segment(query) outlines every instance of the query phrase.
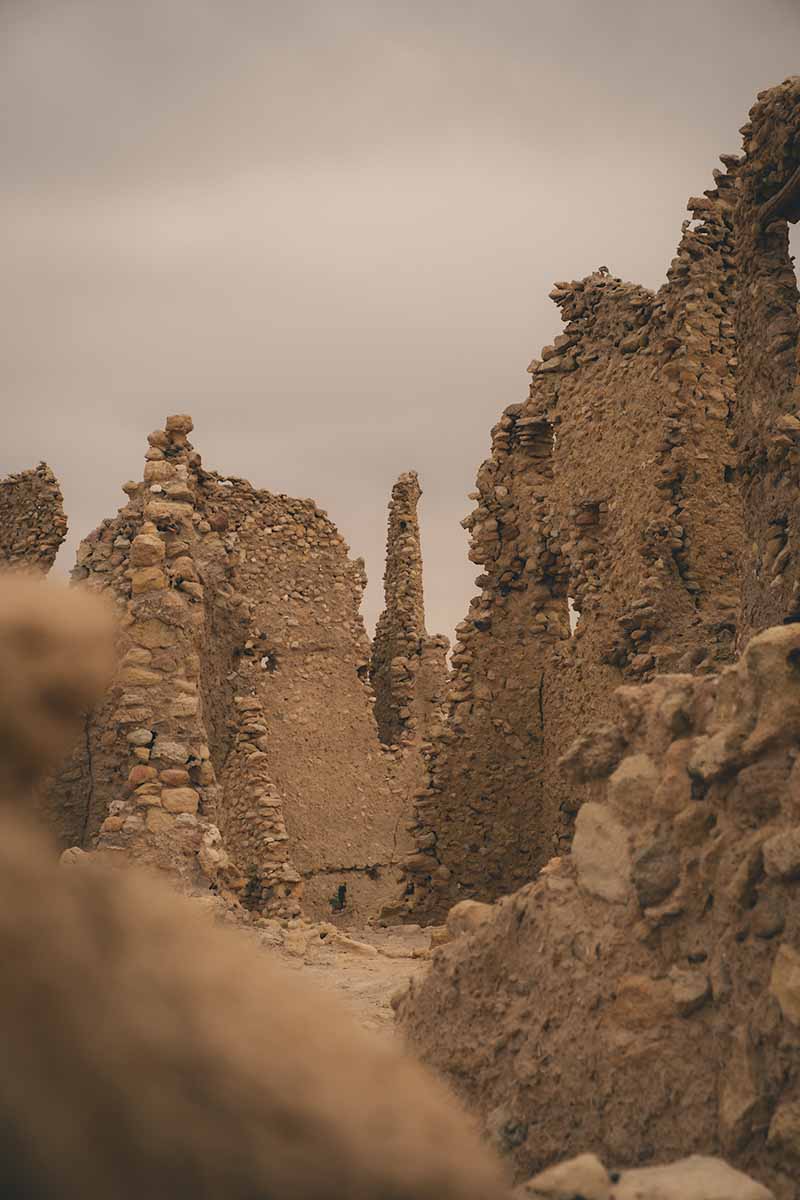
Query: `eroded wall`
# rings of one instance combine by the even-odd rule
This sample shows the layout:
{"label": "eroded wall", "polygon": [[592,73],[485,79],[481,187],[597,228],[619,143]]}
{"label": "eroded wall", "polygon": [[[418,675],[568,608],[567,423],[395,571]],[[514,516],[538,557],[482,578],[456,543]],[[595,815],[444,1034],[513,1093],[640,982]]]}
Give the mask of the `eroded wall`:
{"label": "eroded wall", "polygon": [[52,566],[59,548],[66,535],[67,523],[63,508],[63,499],[57,479],[47,464],[41,463],[36,467],[0,480],[0,566],[11,568],[19,567],[47,572]]}
{"label": "eroded wall", "polygon": [[346,917],[369,915],[397,888],[397,861],[408,842],[407,825],[410,806],[401,789],[393,785],[393,769],[378,740],[373,708],[374,696],[368,680],[370,646],[359,610],[366,579],[362,560],[349,558],[348,546],[326,514],[312,500],[298,500],[252,488],[246,481],[208,475],[203,484],[208,521],[221,528],[235,565],[235,586],[253,606],[248,651],[256,665],[253,687],[263,709],[264,740],[271,776],[280,794],[293,861],[304,881],[305,903],[310,912],[330,917],[344,886]]}
{"label": "eroded wall", "polygon": [[461,896],[494,898],[530,879],[551,855],[568,845],[583,789],[566,779],[558,760],[588,721],[615,717],[614,687],[676,668],[711,670],[733,657],[743,549],[741,497],[736,482],[731,409],[734,398],[736,281],[733,233],[734,163],[702,198],[693,198],[666,284],[656,293],[621,281],[602,268],[583,280],[559,283],[550,294],[563,313],[564,331],[531,365],[530,398],[507,409],[493,430],[492,453],[477,475],[476,510],[464,521],[472,536],[470,558],[485,567],[467,617],[457,629],[448,717],[426,747],[430,785],[418,798],[415,854],[407,860],[407,903],[417,917],[436,918]]}
{"label": "eroded wall", "polygon": [[797,496],[800,479],[800,395],[797,384],[797,361],[799,337],[797,279],[789,253],[787,220],[797,221],[800,216],[800,78],[794,78],[760,95],[743,130],[744,154],[737,173],[739,182],[735,212],[739,285],[737,316],[738,356],[735,426],[747,526],[747,551],[740,638],[742,646],[753,631],[800,614],[800,507]]}
{"label": "eroded wall", "polygon": [[43,803],[64,844],[97,845],[107,854],[118,852],[183,875],[189,883],[226,887],[256,909],[293,915],[303,901],[311,914],[331,916],[330,898],[344,896],[347,915],[372,911],[398,886],[395,859],[404,846],[402,790],[391,787],[389,769],[377,737],[367,676],[369,647],[358,609],[365,580],[361,560],[351,561],[341,535],[315,503],[255,490],[248,482],[207,471],[188,440],[192,420],[180,414],[149,436],[143,481],[124,485],[130,502],[81,543],[74,577],[81,585],[112,594],[118,604],[120,669],[109,696],[87,719],[84,737]]}
{"label": "eroded wall", "polygon": [[398,746],[424,734],[434,714],[444,701],[448,672],[446,660],[449,643],[442,635],[427,636],[425,621],[423,571],[417,506],[422,493],[416,472],[407,472],[400,476],[393,488],[389,507],[384,584],[385,607],[378,620],[372,645],[370,675],[375,694],[375,712],[380,737],[385,744]]}
{"label": "eroded wall", "polygon": [[442,1074],[480,1116],[488,1136],[513,1160],[521,1176],[589,1148],[621,1169],[688,1153],[721,1154],[772,1188],[778,1200],[795,1200],[800,1172],[800,782],[800,626],[769,629],[752,639],[740,661],[719,676],[663,675],[644,685],[622,688],[618,726],[589,732],[570,754],[570,769],[590,794],[578,817],[571,854],[553,860],[537,879],[492,906],[466,903],[447,919],[455,940],[435,951],[431,969],[399,1003],[399,1021],[418,1052]]}

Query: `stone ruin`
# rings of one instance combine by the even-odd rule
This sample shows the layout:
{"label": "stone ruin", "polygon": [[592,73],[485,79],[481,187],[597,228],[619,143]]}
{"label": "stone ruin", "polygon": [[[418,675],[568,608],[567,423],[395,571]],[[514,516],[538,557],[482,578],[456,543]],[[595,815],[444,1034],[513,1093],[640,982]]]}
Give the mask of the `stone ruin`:
{"label": "stone ruin", "polygon": [[384,585],[385,607],[377,622],[372,645],[371,678],[375,694],[375,712],[380,737],[387,746],[412,741],[429,727],[434,715],[444,703],[447,684],[449,640],[442,635],[428,636],[426,632],[420,535],[417,511],[421,490],[416,472],[407,472],[399,477],[392,491],[389,509]]}
{"label": "stone ruin", "polygon": [[636,1165],[691,1153],[720,1154],[771,1187],[779,1200],[795,1200],[800,1172],[800,657],[800,625],[770,628],[752,639],[739,662],[718,675],[664,675],[641,687],[625,686],[618,693],[621,723],[581,739],[569,756],[569,770],[588,790],[589,798],[579,810],[571,855],[554,859],[535,880],[491,906],[466,900],[447,919],[456,939],[435,952],[430,973],[399,1002],[399,1018],[414,1045],[482,1115],[487,1132],[524,1174],[587,1148],[613,1164]]}
{"label": "stone ruin", "polygon": [[743,133],[743,155],[723,155],[712,188],[689,201],[678,251],[658,292],[622,282],[602,267],[583,280],[559,282],[551,294],[565,321],[564,332],[532,362],[529,398],[506,409],[492,432],[492,455],[477,472],[476,509],[464,522],[471,535],[470,558],[485,568],[476,581],[481,590],[457,630],[446,716],[423,747],[429,776],[416,801],[415,851],[406,864],[405,907],[414,920],[439,920],[459,898],[494,899],[533,877],[552,855],[567,852],[586,787],[569,780],[559,762],[574,738],[598,720],[616,720],[615,688],[672,671],[711,673],[730,663],[758,629],[800,615],[800,559],[798,555],[800,436],[797,283],[788,249],[787,223],[800,215],[800,78],[761,94]]}
{"label": "stone ruin", "polygon": [[[396,1004],[410,1042],[479,1113],[486,1132],[525,1174],[588,1147],[610,1163],[637,1165],[690,1152],[721,1154],[768,1186],[779,1200],[797,1200],[800,1175],[800,931],[796,890],[800,883],[800,561],[797,554],[800,411],[797,281],[788,250],[787,221],[800,219],[800,77],[760,95],[743,130],[744,154],[724,156],[712,190],[688,202],[691,214],[664,287],[656,295],[620,282],[601,269],[585,280],[557,285],[553,295],[568,321],[563,335],[532,364],[531,399],[506,411],[494,433],[493,456],[479,472],[472,554],[487,568],[454,650],[448,717],[424,748],[430,779],[418,798],[417,849],[407,872],[407,906],[429,920],[451,909],[429,974]],[[576,1160],[558,1181],[547,1172],[530,1195],[584,1195],[574,1181],[602,1168]],[[654,1195],[729,1195],[657,1188]],[[618,1194],[603,1170],[598,1196]]]}
{"label": "stone ruin", "polygon": [[66,536],[67,521],[63,508],[63,497],[55,476],[49,466],[43,462],[37,467],[0,480],[0,567],[33,569],[47,572],[52,566],[60,546]]}
{"label": "stone ruin", "polygon": [[[800,743],[800,420],[798,291],[786,226],[800,218],[800,77],[760,94],[742,133],[743,153],[723,155],[711,189],[690,200],[676,255],[658,292],[619,280],[604,267],[553,289],[565,331],[531,363],[529,397],[501,414],[472,496],[470,559],[484,568],[446,672],[446,642],[425,632],[416,475],[400,476],[390,502],[384,610],[371,648],[358,613],[364,569],[314,502],[293,500],[205,470],[188,442],[191,419],[177,415],[150,437],[143,482],[126,485],[129,503],[81,544],[75,579],[112,596],[120,615],[118,678],[103,702],[87,714],[82,742],[39,799],[62,843],[167,869],[191,887],[210,886],[267,915],[375,915],[447,924],[427,977],[396,1003],[407,1036],[479,1113],[490,1136],[527,1173],[589,1146],[611,1163],[642,1164],[691,1151],[721,1153],[771,1187],[777,1200],[794,1200],[800,1168],[800,939],[794,890],[800,883],[797,760]],[[65,529],[57,485],[45,466],[1,485],[3,559],[48,566]],[[562,1198],[577,1189],[541,1176],[529,1194]],[[592,1171],[602,1200],[612,1200],[614,1179],[596,1159]]]}
{"label": "stone ruin", "polygon": [[369,676],[370,647],[358,609],[365,580],[362,560],[352,561],[336,528],[313,501],[278,496],[206,470],[188,440],[192,419],[179,414],[149,437],[143,481],[125,484],[128,504],[81,542],[73,578],[79,585],[110,594],[120,611],[119,672],[105,701],[86,716],[85,736],[41,797],[41,808],[65,847],[92,848],[177,873],[188,885],[214,886],[266,915],[320,915],[346,909],[350,918],[375,912],[398,888],[397,859],[407,847],[408,804],[393,763],[378,741]]}

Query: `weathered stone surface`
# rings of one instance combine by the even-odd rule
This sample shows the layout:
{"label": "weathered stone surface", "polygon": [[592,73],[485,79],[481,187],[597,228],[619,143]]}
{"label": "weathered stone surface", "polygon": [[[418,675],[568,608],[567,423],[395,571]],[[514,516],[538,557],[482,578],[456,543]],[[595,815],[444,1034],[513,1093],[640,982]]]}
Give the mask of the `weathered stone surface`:
{"label": "weathered stone surface", "polygon": [[771,1191],[717,1158],[695,1155],[670,1164],[609,1172],[595,1155],[587,1154],[547,1169],[517,1189],[514,1194],[520,1200],[530,1197],[534,1200],[775,1200]]}
{"label": "weathered stone surface", "polygon": [[669,1165],[638,1168],[621,1172],[621,1177],[614,1189],[614,1200],[775,1200],[770,1190],[719,1159],[700,1155],[694,1155]]}
{"label": "weathered stone surface", "polygon": [[[465,620],[457,627],[446,713],[425,750],[429,787],[417,813],[420,833],[435,835],[431,870],[408,877],[404,903],[411,916],[438,921],[457,898],[491,901],[534,878],[550,857],[568,850],[577,813],[600,780],[617,770],[611,804],[649,817],[654,806],[674,813],[686,806],[652,766],[664,746],[645,744],[618,763],[636,718],[617,720],[631,684],[677,671],[686,673],[663,697],[665,734],[671,741],[685,736],[694,716],[687,704],[689,672],[709,673],[735,660],[739,613],[747,487],[739,489],[732,426],[736,421],[738,337],[742,302],[737,287],[739,162],[730,161],[707,196],[696,198],[664,285],[656,292],[625,282],[602,267],[582,279],[560,282],[551,294],[565,321],[564,332],[531,363],[529,396],[504,410],[493,428],[490,455],[477,471],[474,509],[462,523],[471,535],[469,558],[483,568]],[[746,733],[733,746],[721,745],[710,731],[694,748],[694,777],[708,781],[744,762]],[[772,288],[769,303],[753,283],[762,317],[740,330],[748,345],[765,344],[768,309],[774,306],[789,323],[797,294],[786,270],[785,295]],[[785,115],[796,100],[796,84],[788,84],[770,112],[784,130],[773,171],[785,170],[783,146],[794,145]],[[596,721],[617,729],[615,742],[594,740],[594,762],[574,740]],[[742,456],[759,472],[766,453],[759,421],[747,419],[749,439]],[[784,579],[788,559],[768,563]],[[794,484],[783,460],[787,503]],[[760,555],[759,579],[770,577]]]}
{"label": "weathered stone surface", "polygon": [[[648,808],[611,804],[612,779],[592,782],[594,798],[580,806],[571,853],[493,906],[492,922],[437,949],[434,970],[414,983],[398,1005],[398,1020],[417,1052],[446,1076],[491,1129],[492,1113],[504,1113],[504,1128],[532,1131],[505,1146],[519,1171],[528,1174],[590,1146],[604,1163],[635,1163],[662,1153],[724,1154],[734,1169],[753,1176],[779,1200],[795,1200],[797,1171],[792,1141],[797,1094],[794,1063],[800,1059],[800,922],[791,852],[797,821],[794,766],[798,737],[795,714],[800,694],[800,625],[794,623],[753,637],[738,662],[719,676],[662,676],[621,696],[622,728],[635,769],[645,755],[655,767],[657,802]],[[713,742],[715,769],[703,780],[695,771],[695,749]],[[626,1170],[611,1191],[617,1200]],[[750,788],[758,800],[741,799]]]}
{"label": "weathered stone surface", "polygon": [[626,757],[608,780],[608,793],[609,803],[619,812],[630,818],[647,815],[653,806],[655,792],[659,782],[659,777],[654,763],[647,755],[639,754]]}
{"label": "weathered stone surface", "polygon": [[790,946],[784,943],[779,948],[774,961],[770,984],[770,990],[777,1000],[785,1019],[796,1026],[800,1026],[800,953]]}
{"label": "weathered stone surface", "polygon": [[769,1126],[768,1143],[789,1156],[800,1164],[800,1101],[788,1101],[780,1104],[775,1111]]}
{"label": "weathered stone surface", "polygon": [[631,867],[628,832],[607,807],[588,802],[581,809],[577,818],[572,851],[572,856],[576,866],[580,885],[585,891],[613,903],[625,903],[631,894]]}
{"label": "weathered stone surface", "polygon": [[170,787],[162,789],[161,796],[161,803],[168,812],[175,813],[197,813],[199,805],[199,793],[191,787],[180,787],[174,788]]}
{"label": "weathered stone surface", "polygon": [[762,849],[765,873],[769,876],[785,880],[792,880],[800,878],[800,830],[796,829],[785,830],[764,842]]}
{"label": "weathered stone surface", "polygon": [[647,908],[658,905],[673,892],[680,879],[680,857],[675,847],[664,839],[659,839],[636,856],[632,864],[631,877],[641,908]]}
{"label": "weathered stone surface", "polygon": [[584,1154],[568,1161],[549,1168],[516,1189],[515,1196],[520,1200],[530,1196],[536,1200],[546,1197],[550,1200],[572,1200],[579,1195],[584,1200],[611,1200],[611,1181],[607,1170],[594,1154]]}
{"label": "weathered stone surface", "polygon": [[45,573],[50,570],[67,531],[67,522],[63,509],[62,494],[54,474],[44,462],[37,467],[0,480],[0,567],[32,569]]}
{"label": "weathered stone surface", "polygon": [[493,906],[473,901],[467,900],[461,902],[450,909],[446,920],[447,929],[451,936],[456,936],[472,933],[492,919]]}

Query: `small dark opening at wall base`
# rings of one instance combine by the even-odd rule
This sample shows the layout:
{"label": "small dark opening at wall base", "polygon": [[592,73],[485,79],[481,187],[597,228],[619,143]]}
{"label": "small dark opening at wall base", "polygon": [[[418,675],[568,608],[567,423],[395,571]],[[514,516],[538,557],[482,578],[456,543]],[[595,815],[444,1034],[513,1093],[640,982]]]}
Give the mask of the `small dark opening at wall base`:
{"label": "small dark opening at wall base", "polygon": [[730,483],[734,481],[735,477],[735,471],[733,467],[729,465],[725,465],[724,470],[723,477],[725,483]]}

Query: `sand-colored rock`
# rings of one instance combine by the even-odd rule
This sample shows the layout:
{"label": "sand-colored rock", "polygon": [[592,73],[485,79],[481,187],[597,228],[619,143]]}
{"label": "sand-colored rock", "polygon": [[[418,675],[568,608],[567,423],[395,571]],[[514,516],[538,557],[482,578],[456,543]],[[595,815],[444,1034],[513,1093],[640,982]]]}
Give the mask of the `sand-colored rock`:
{"label": "sand-colored rock", "polygon": [[52,566],[59,548],[67,533],[67,521],[63,508],[63,500],[59,485],[51,469],[43,462],[37,467],[0,480],[0,567],[36,570],[46,573]]}

